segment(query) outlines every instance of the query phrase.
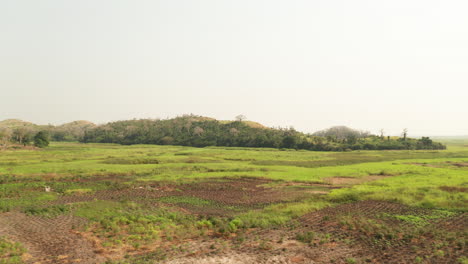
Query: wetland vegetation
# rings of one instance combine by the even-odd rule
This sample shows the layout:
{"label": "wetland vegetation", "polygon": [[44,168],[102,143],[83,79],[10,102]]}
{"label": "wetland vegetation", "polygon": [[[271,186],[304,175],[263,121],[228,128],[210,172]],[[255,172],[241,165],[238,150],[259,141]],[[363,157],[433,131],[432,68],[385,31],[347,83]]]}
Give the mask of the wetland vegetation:
{"label": "wetland vegetation", "polygon": [[447,150],[406,150],[331,152],[269,148],[204,147],[104,144],[94,143],[52,142],[49,147],[41,149],[13,149],[0,152],[0,207],[1,263],[71,263],[201,263],[241,259],[255,263],[267,263],[276,260],[286,263],[307,263],[312,260],[319,263],[466,263],[468,179],[468,149],[465,143],[449,142]]}

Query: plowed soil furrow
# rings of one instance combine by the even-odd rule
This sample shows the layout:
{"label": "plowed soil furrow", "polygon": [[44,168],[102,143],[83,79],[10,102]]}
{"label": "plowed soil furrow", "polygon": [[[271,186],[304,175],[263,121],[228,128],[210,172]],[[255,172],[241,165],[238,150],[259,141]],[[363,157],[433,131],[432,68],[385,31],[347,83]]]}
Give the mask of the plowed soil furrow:
{"label": "plowed soil furrow", "polygon": [[[340,239],[352,239],[354,245],[367,249],[361,253],[371,255],[370,263],[415,263],[415,257],[427,257],[424,263],[455,263],[459,257],[467,254],[463,239],[463,232],[467,232],[468,222],[468,213],[432,219],[423,217],[435,212],[429,209],[415,208],[395,203],[379,201],[363,201],[350,203],[324,209],[304,215],[301,219],[305,226],[304,231],[328,233]],[[421,217],[425,222],[415,222],[399,220],[390,215],[407,215]],[[358,221],[358,226],[353,225],[352,221]],[[454,237],[461,239],[457,242]],[[342,222],[343,220],[352,222]]]}
{"label": "plowed soil furrow", "polygon": [[83,220],[70,216],[64,215],[53,218],[46,218],[31,216],[16,212],[10,213],[4,213],[0,215],[0,234],[10,237],[14,240],[23,244],[28,249],[28,253],[33,257],[28,262],[35,263],[81,263],[85,264],[98,263],[104,260],[93,252],[93,245],[80,236],[80,235],[72,229],[83,224]]}
{"label": "plowed soil furrow", "polygon": [[194,197],[214,201],[220,204],[236,206],[237,205],[253,206],[297,199],[309,194],[300,189],[293,191],[290,190],[286,191],[276,188],[263,187],[262,185],[273,181],[256,178],[243,178],[242,180],[226,179],[221,180],[205,181],[199,183],[195,183],[169,186],[156,186],[136,187],[119,190],[104,190],[89,194],[71,195],[67,195],[61,196],[58,200],[47,203],[47,205],[67,204],[97,200],[111,200],[113,201],[139,199],[157,199],[162,197],[175,196],[183,196]]}

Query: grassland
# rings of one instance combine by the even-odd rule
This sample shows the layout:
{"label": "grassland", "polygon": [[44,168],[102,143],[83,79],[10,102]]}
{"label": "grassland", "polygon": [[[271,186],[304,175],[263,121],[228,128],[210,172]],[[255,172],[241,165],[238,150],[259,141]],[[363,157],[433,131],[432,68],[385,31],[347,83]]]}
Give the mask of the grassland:
{"label": "grassland", "polygon": [[458,140],[449,143],[446,150],[322,152],[252,148],[231,148],[215,147],[197,148],[173,146],[54,143],[47,149],[0,151],[0,263],[40,262],[45,263],[198,263],[218,263],[223,256],[234,264],[237,255],[244,262],[259,263],[273,261],[316,263],[466,263],[467,237],[468,141]]}

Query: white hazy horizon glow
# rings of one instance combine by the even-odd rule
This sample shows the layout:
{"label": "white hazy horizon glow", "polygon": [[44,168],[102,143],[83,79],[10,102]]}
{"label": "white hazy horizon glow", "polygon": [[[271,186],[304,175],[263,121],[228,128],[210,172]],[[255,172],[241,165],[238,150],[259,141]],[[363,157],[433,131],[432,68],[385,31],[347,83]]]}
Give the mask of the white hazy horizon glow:
{"label": "white hazy horizon glow", "polygon": [[83,119],[99,123],[132,118],[163,118],[192,113],[222,119],[232,119],[239,114],[269,126],[292,126],[301,131],[312,132],[336,125],[344,125],[376,133],[382,128],[389,134],[399,134],[407,127],[410,135],[468,135],[468,15],[468,2],[463,0],[396,0],[392,1],[358,0],[317,0],[313,1],[247,0],[228,1],[224,0],[185,1],[179,0],[142,0],[138,1],[100,0],[63,1],[59,0],[15,0],[0,2],[0,119],[17,118],[38,123],[62,123]]}

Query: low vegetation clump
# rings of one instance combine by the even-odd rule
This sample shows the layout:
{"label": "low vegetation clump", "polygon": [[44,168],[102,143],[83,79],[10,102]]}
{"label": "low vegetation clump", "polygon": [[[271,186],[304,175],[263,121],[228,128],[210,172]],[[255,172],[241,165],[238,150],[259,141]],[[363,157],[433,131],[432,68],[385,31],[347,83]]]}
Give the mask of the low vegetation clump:
{"label": "low vegetation clump", "polygon": [[16,242],[13,242],[5,237],[0,237],[0,264],[19,264],[24,263],[22,259],[22,255],[26,252],[23,246]]}

